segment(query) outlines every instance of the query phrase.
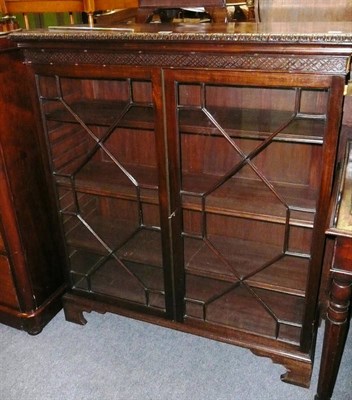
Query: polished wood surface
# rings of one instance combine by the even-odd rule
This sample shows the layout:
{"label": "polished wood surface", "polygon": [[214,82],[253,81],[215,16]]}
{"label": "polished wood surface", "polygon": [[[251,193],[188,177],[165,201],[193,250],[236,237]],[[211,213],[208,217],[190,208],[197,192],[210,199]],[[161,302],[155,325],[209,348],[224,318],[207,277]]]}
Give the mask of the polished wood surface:
{"label": "polished wood surface", "polygon": [[11,45],[7,38],[0,39],[0,84],[5,89],[0,96],[1,105],[0,112],[1,127],[0,132],[0,297],[0,322],[37,334],[43,327],[61,308],[61,296],[65,288],[62,257],[60,255],[56,217],[52,210],[52,203],[46,189],[46,177],[38,147],[36,127],[31,100],[30,81],[26,78],[27,72],[19,51]]}

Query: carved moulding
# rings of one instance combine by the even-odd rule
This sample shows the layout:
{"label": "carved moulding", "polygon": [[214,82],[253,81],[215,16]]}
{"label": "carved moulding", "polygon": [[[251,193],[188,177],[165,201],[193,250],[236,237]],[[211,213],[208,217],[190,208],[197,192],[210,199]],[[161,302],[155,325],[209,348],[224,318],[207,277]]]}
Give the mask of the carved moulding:
{"label": "carved moulding", "polygon": [[245,54],[227,55],[199,53],[175,54],[170,53],[164,54],[155,54],[139,52],[135,52],[109,53],[98,51],[83,50],[79,51],[75,50],[53,51],[48,50],[26,49],[25,54],[26,62],[34,64],[69,65],[82,65],[86,64],[105,65],[132,65],[189,68],[213,68],[241,70],[257,70],[291,72],[321,73],[332,74],[344,74],[348,71],[349,58],[345,56],[319,56],[275,55]]}
{"label": "carved moulding", "polygon": [[231,33],[225,32],[172,32],[168,31],[150,32],[136,32],[133,28],[124,30],[115,30],[113,28],[102,30],[97,29],[81,30],[72,30],[63,28],[58,30],[40,31],[25,31],[17,32],[12,35],[18,40],[42,40],[67,41],[86,40],[103,41],[107,40],[120,41],[196,41],[227,42],[267,43],[316,44],[329,44],[352,45],[352,33],[335,32],[325,33],[259,33],[255,32],[251,33],[241,33],[235,32]]}

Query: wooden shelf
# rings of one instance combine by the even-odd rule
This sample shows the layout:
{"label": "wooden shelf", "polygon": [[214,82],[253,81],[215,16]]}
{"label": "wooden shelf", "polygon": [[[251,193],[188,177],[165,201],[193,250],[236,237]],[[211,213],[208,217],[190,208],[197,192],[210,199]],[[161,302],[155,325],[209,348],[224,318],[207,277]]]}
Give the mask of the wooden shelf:
{"label": "wooden shelf", "polygon": [[[293,114],[289,111],[266,110],[260,109],[245,109],[212,107],[208,110],[230,137],[239,137],[251,139],[265,139],[289,121]],[[72,111],[80,117],[86,125],[110,126],[122,112],[127,104],[121,101],[92,100],[76,102],[70,105]],[[273,139],[277,141],[322,144],[325,125],[325,117],[320,115],[310,117],[298,116]],[[181,109],[179,113],[180,117],[180,132],[186,134],[221,135],[220,132],[200,109]],[[154,113],[151,105],[133,105],[119,123],[119,127],[154,130]],[[77,122],[73,115],[61,104],[56,110],[51,111],[46,116],[47,120],[65,122]]]}
{"label": "wooden shelf", "polygon": [[248,332],[253,332],[283,341],[299,344],[305,302],[303,298],[282,293],[269,291],[264,289],[251,288],[243,284],[233,285],[218,281],[192,275],[188,275],[187,279],[186,308],[186,318],[197,319],[214,326],[220,326]]}
{"label": "wooden shelf", "polygon": [[[111,237],[116,233],[120,238],[118,249],[113,253],[121,260],[129,264],[134,271],[137,265],[142,265],[161,270],[163,266],[161,254],[161,237],[160,232],[149,229],[144,229],[136,230],[134,234],[125,228],[127,221],[121,221],[114,231],[110,230]],[[109,257],[110,253],[101,251],[101,248],[97,247],[93,238],[87,238],[82,229],[78,226],[74,234],[69,235],[69,243],[73,256],[70,258],[75,260],[70,270],[78,274],[88,274],[90,269],[86,265],[94,266],[106,257]],[[98,225],[94,222],[89,221],[92,226]],[[130,238],[130,240],[121,240],[121,238]]]}
{"label": "wooden shelf", "polygon": [[283,249],[277,246],[240,239],[221,236],[209,235],[206,243],[199,239],[185,238],[185,260],[186,270],[188,274],[234,283],[244,281],[250,286],[294,295],[304,298],[309,266],[309,256],[300,256],[283,255]]}
{"label": "wooden shelf", "polygon": [[[217,107],[213,107],[208,110],[217,122],[226,132],[231,137],[238,137],[252,139],[260,139],[265,140],[273,133],[290,121],[293,115],[291,111],[281,111],[266,109],[245,109]],[[325,127],[325,117],[321,115],[308,117],[298,116],[272,140],[276,141],[322,144]],[[219,130],[210,120],[202,110],[190,109],[182,109],[179,111],[180,119],[180,131],[183,133],[194,134],[213,135],[217,136],[222,134]]]}
{"label": "wooden shelf", "polygon": [[[104,259],[93,253],[89,253],[76,250],[71,257],[71,269],[70,273],[73,281],[73,289],[83,291],[90,292],[123,300],[138,303],[150,307],[165,309],[165,298],[163,278],[163,269],[144,264],[134,264],[130,262],[121,262],[111,257]],[[99,263],[97,264],[99,258]]]}
{"label": "wooden shelf", "polygon": [[[232,283],[243,281],[253,287],[291,294],[302,297],[304,296],[308,271],[308,258],[286,255],[282,255],[283,250],[278,246],[257,243],[246,240],[210,235],[208,239],[209,246],[203,241],[198,239],[184,238],[185,248],[185,262],[187,274],[210,278],[217,280]],[[105,243],[111,244],[111,250],[116,250],[116,255],[125,262],[135,265],[142,265],[160,269],[163,265],[162,258],[160,232],[149,229],[139,229],[132,221],[114,220],[108,226],[105,219],[95,216],[85,221]],[[71,248],[79,249],[102,256],[108,256],[110,253],[83,224],[79,224],[67,236],[67,240]]]}
{"label": "wooden shelf", "polygon": [[66,234],[66,239],[69,246],[76,248],[86,249],[88,251],[106,256],[120,247],[138,230],[137,223],[125,220],[109,219],[94,215],[85,218],[85,222],[89,227],[85,226],[77,217],[76,224],[72,230],[72,224]]}
{"label": "wooden shelf", "polygon": [[[158,182],[157,169],[149,166],[127,165],[123,166],[133,178],[135,182],[128,178],[122,170],[116,165],[110,162],[93,162],[88,164],[73,178],[75,190],[81,192],[103,196],[115,197],[134,201],[138,199],[137,188],[140,190],[140,200],[145,203],[158,204]],[[64,188],[71,189],[71,179],[57,174],[56,179],[57,184]]]}
{"label": "wooden shelf", "polygon": [[[129,164],[123,166],[138,183],[137,187],[115,164],[108,162],[93,162],[86,165],[73,179],[75,191],[136,201],[138,197],[136,187],[140,188],[140,200],[145,203],[158,204],[158,184],[157,169],[153,167]],[[272,222],[282,224],[286,222],[286,206],[260,181],[254,181],[249,179],[231,178],[228,182],[206,197],[204,211],[211,213]],[[274,187],[291,209],[290,225],[311,227],[313,223],[315,214],[315,191],[303,186],[278,183]],[[201,193],[206,192],[222,177],[211,175],[184,174],[183,183],[182,205],[184,209],[202,212]],[[61,187],[71,189],[71,179],[57,174],[56,181]],[[189,192],[198,194],[195,196],[189,194]]]}
{"label": "wooden shelf", "polygon": [[[230,179],[216,190],[205,197],[205,205],[204,210],[207,212],[281,223],[286,223],[286,218],[287,206],[291,209],[290,224],[294,225],[311,227],[314,222],[317,193],[313,190],[306,186],[281,183],[274,183],[273,186],[277,192],[286,203],[282,203],[280,199],[261,181],[235,177]],[[183,186],[182,204],[185,209],[198,211],[202,211],[202,205],[201,194],[206,193],[210,188],[214,187],[221,177],[207,174],[193,174],[185,173],[182,180]],[[189,194],[191,193],[196,194],[196,196]]]}
{"label": "wooden shelf", "polygon": [[147,229],[135,230],[134,234],[128,227],[128,221],[116,221],[113,226],[107,227],[97,217],[86,222],[102,237],[107,241],[106,237],[109,236],[111,241],[115,240],[118,250],[112,254],[102,248],[91,234],[81,225],[68,235],[68,241],[71,251],[70,261],[71,265],[70,273],[73,281],[75,289],[92,292],[126,300],[157,308],[165,308],[163,270],[161,251],[161,237],[160,232]]}
{"label": "wooden shelf", "polygon": [[[72,113],[59,102],[55,102],[55,108],[50,101],[50,111],[47,112],[46,119],[50,121],[55,121],[69,123],[78,123],[78,121],[74,116],[75,113],[86,125],[105,126],[111,126],[122,114],[128,105],[128,102],[105,100],[91,100],[89,101],[83,101],[75,102],[69,105],[73,113]],[[118,126],[131,128],[153,130],[154,128],[154,113],[152,105],[132,105],[123,117],[119,122]]]}
{"label": "wooden shelf", "polygon": [[[227,258],[227,263],[233,265],[233,270],[214,254],[203,241],[185,238],[186,270],[186,318],[194,318],[203,320],[208,323],[257,333],[284,341],[299,343],[299,339],[305,298],[305,288],[308,271],[308,259],[289,256],[284,256],[265,268],[261,266],[280,255],[280,248],[273,246],[266,246],[243,240],[213,236],[208,238],[212,245]],[[71,261],[71,273],[75,289],[86,291],[154,308],[164,309],[165,298],[163,282],[163,273],[160,232],[149,230],[139,230],[115,253],[118,260],[97,248],[94,239],[86,235],[79,227],[74,234],[70,234],[68,238],[72,250]],[[113,225],[121,231],[109,233],[126,238],[131,232],[121,233],[128,224],[125,220]],[[92,227],[97,224],[91,222]]]}

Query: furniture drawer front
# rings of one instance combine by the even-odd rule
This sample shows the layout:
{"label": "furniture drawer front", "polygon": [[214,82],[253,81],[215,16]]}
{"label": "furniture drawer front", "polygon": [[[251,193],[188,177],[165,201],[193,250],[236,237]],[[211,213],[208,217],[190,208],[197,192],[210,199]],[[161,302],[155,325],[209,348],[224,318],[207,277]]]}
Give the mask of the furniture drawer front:
{"label": "furniture drawer front", "polygon": [[18,301],[15,289],[13,278],[11,272],[10,265],[6,256],[0,255],[0,305],[3,305],[18,308]]}

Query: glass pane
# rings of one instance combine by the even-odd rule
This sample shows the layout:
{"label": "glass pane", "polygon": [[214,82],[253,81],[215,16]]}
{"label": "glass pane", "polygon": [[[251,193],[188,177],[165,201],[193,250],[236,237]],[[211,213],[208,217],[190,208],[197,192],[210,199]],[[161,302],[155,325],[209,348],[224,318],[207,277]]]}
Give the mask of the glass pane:
{"label": "glass pane", "polygon": [[186,84],[178,81],[176,90],[181,178],[180,194],[183,211],[183,237],[186,274],[186,317],[201,320],[205,323],[257,333],[285,341],[299,343],[310,256],[311,237],[315,217],[321,169],[322,145],[324,139],[328,92],[298,87],[279,87],[275,88],[203,83]]}
{"label": "glass pane", "polygon": [[74,289],[102,295],[157,309],[165,309],[163,268],[159,206],[159,189],[154,124],[154,109],[152,101],[152,85],[150,81],[138,79],[82,79],[38,76],[38,84],[52,162],[52,170],[57,189],[59,205],[70,263],[70,272]]}

